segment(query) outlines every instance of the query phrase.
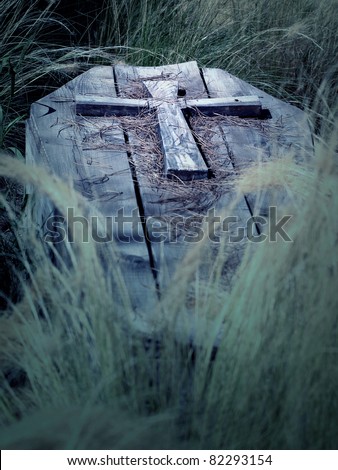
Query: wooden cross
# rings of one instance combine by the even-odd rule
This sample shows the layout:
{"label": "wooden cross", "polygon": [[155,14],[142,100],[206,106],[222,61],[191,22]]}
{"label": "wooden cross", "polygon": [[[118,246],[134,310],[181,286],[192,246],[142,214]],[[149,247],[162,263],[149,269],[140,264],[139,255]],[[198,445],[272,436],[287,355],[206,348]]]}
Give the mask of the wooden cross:
{"label": "wooden cross", "polygon": [[135,115],[146,109],[156,108],[157,112],[158,125],[164,157],[164,172],[167,177],[176,177],[182,180],[202,179],[208,177],[208,168],[194,138],[183,113],[184,109],[196,110],[207,116],[222,115],[245,117],[260,117],[262,113],[261,102],[257,96],[247,96],[188,100],[178,97],[179,86],[177,81],[169,80],[165,81],[145,80],[144,85],[150,97],[146,99],[109,98],[96,95],[81,95],[76,97],[76,113],[84,116]]}

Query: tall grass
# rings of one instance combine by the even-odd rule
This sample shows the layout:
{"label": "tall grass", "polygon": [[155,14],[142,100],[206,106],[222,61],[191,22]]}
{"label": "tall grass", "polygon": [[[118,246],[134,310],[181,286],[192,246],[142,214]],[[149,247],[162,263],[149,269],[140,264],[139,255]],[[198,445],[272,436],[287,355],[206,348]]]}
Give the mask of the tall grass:
{"label": "tall grass", "polygon": [[[6,126],[27,113],[30,102],[51,91],[92,65],[98,63],[110,64],[122,59],[136,65],[158,65],[196,59],[200,65],[220,67],[272,93],[304,106],[312,102],[321,85],[325,80],[329,103],[333,103],[337,78],[336,56],[338,47],[336,33],[338,26],[336,11],[337,0],[329,0],[320,3],[313,0],[302,0],[283,2],[276,0],[237,0],[209,0],[205,1],[185,0],[176,1],[132,0],[105,0],[99,8],[95,2],[72,0],[66,3],[37,0],[21,1],[3,0],[0,7],[0,19],[2,27],[0,34],[0,103],[3,107]],[[5,146],[7,142],[23,147],[23,129],[18,136],[17,127],[0,145]]]}
{"label": "tall grass", "polygon": [[[127,53],[127,60],[151,65],[164,63],[173,63],[198,58],[199,62],[205,66],[218,66],[271,91],[278,90],[282,93],[291,93],[302,102],[305,95],[308,99],[315,94],[323,79],[332,80],[336,63],[337,40],[336,33],[338,22],[335,12],[337,2],[333,0],[318,2],[311,0],[284,1],[272,0],[259,0],[253,1],[243,0],[171,1],[161,2],[148,0],[119,2],[115,0],[105,0],[106,9],[102,11],[103,27],[97,29],[96,42],[102,46],[120,44],[132,48]],[[142,48],[139,52],[133,48]]]}
{"label": "tall grass", "polygon": [[[221,278],[215,278],[212,291],[187,270],[178,273],[181,289],[175,285],[155,308],[162,327],[153,331],[149,324],[149,336],[143,339],[133,326],[132,312],[117,302],[118,275],[112,262],[110,274],[103,271],[94,245],[77,243],[72,252],[72,268],[65,266],[59,270],[52,264],[44,243],[35,238],[34,233],[17,229],[20,253],[28,278],[21,279],[23,295],[21,302],[9,308],[10,316],[1,320],[1,352],[3,369],[24,377],[25,384],[12,390],[6,380],[1,390],[1,419],[4,432],[0,441],[3,447],[68,448],[171,447],[226,448],[335,448],[337,444],[337,395],[338,373],[336,363],[338,298],[335,290],[338,266],[337,233],[337,194],[336,133],[325,139],[317,138],[315,160],[302,168],[287,159],[284,165],[278,162],[278,178],[293,196],[292,242],[265,243],[244,259],[231,292],[223,291]],[[2,159],[1,174],[35,184],[63,211],[67,205],[82,204],[64,183],[34,174],[19,161]],[[194,309],[196,349],[189,346],[189,336],[177,338],[174,325],[177,318],[185,314],[187,292],[193,290],[195,297]],[[245,191],[257,189],[257,181],[267,181],[271,174],[276,181],[273,166],[254,171],[240,180],[240,188]],[[212,359],[213,344],[218,344],[217,356]]]}
{"label": "tall grass", "polygon": [[[0,49],[4,58],[0,92],[4,130],[22,113],[32,96],[25,91],[46,92],[95,62],[111,63],[118,59],[149,65],[195,59],[204,66],[220,66],[276,94],[302,102],[319,132],[314,137],[315,153],[302,167],[294,163],[292,154],[271,165],[252,169],[238,181],[239,192],[255,192],[270,184],[281,184],[291,196],[289,210],[293,216],[291,230],[292,242],[263,243],[253,252],[249,245],[230,292],[223,289],[222,275],[223,251],[215,262],[215,275],[212,285],[206,285],[188,265],[177,273],[175,283],[147,316],[159,318],[157,323],[149,323],[149,335],[139,333],[118,268],[112,261],[109,273],[103,270],[95,244],[76,242],[67,251],[68,262],[56,267],[46,245],[36,234],[34,225],[3,196],[0,201],[11,222],[14,274],[21,295],[19,303],[8,299],[8,307],[0,318],[0,357],[2,380],[0,388],[0,444],[2,448],[62,448],[67,449],[118,448],[250,448],[338,448],[337,300],[336,281],[338,268],[337,109],[334,97],[334,58],[337,52],[335,1],[299,0],[295,2],[210,0],[206,2],[118,1],[106,0],[90,29],[80,31],[79,19],[62,19],[56,3],[44,10],[38,9],[41,2],[17,2],[5,0],[0,7],[3,28]],[[3,154],[0,159],[0,175],[32,186],[53,202],[62,214],[70,206],[86,211],[86,203],[64,183]],[[177,336],[176,320],[186,318],[188,307],[196,323],[194,348],[188,331]],[[20,146],[11,132],[5,132],[2,147]],[[75,46],[66,40],[71,30],[80,40]],[[57,26],[59,35],[51,41],[50,30]],[[114,246],[106,254],[114,261]],[[193,308],[187,300],[194,295]],[[197,255],[203,260],[203,249]]]}

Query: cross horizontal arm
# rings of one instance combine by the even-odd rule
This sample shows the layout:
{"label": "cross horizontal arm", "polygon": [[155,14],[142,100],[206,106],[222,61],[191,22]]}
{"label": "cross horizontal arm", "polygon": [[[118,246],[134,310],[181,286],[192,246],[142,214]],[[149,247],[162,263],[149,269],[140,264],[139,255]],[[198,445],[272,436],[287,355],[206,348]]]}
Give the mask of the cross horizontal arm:
{"label": "cross horizontal arm", "polygon": [[245,117],[260,117],[262,114],[262,106],[261,102],[257,96],[240,96],[238,97],[212,98],[203,99],[187,100],[186,104],[189,109],[196,110],[206,115],[210,116],[218,114],[223,115]]}
{"label": "cross horizontal arm", "polygon": [[138,115],[143,109],[149,109],[148,100],[144,99],[128,99],[116,97],[104,97],[96,95],[78,95],[75,97],[76,109],[76,114],[86,116],[105,116],[113,115],[117,116],[132,115]]}

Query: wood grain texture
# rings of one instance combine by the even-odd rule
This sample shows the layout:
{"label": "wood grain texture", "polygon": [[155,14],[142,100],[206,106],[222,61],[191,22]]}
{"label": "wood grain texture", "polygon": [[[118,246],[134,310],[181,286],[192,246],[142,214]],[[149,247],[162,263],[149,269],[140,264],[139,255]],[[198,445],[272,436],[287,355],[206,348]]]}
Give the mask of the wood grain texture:
{"label": "wood grain texture", "polygon": [[[132,157],[134,161],[136,174],[144,209],[145,218],[152,222],[158,219],[160,225],[165,221],[171,220],[177,215],[191,215],[187,207],[186,201],[177,197],[174,184],[155,187],[143,169],[142,161],[144,157],[137,144],[138,138],[133,129],[129,129],[128,134],[132,149]],[[130,88],[136,83],[142,83],[148,80],[156,81],[171,80],[178,81],[178,88],[186,91],[186,97],[193,98],[208,97],[196,62],[191,62],[186,64],[178,64],[161,67],[130,67],[119,65],[115,67],[115,74],[117,81],[117,88],[122,95],[130,93]],[[162,290],[165,290],[190,249],[192,244],[185,243],[182,236],[178,236],[175,243],[170,243],[168,239],[160,243],[153,239],[152,248],[155,261],[155,267],[158,273],[158,281]],[[192,185],[194,181],[188,181],[183,184]]]}
{"label": "wood grain texture", "polygon": [[[30,118],[27,124],[27,146],[29,163],[42,165],[63,179],[72,183],[89,202],[89,214],[96,217],[99,230],[95,229],[95,237],[100,238],[109,235],[106,231],[107,218],[116,216],[118,209],[122,207],[126,215],[135,210],[134,219],[139,221],[139,213],[122,130],[113,121],[105,122],[103,117],[100,123],[76,116],[75,96],[92,96],[96,90],[96,98],[109,95],[116,98],[112,67],[100,67],[91,70],[32,105]],[[126,288],[125,292],[129,292],[131,306],[134,312],[137,328],[143,328],[144,312],[149,310],[149,317],[146,321],[149,328],[150,314],[157,300],[156,287],[150,263],[147,247],[144,242],[125,242],[126,237],[134,236],[132,224],[124,223],[122,237],[117,223],[113,219],[110,243],[114,243],[117,258],[111,259],[108,255],[110,249],[105,250],[105,242],[98,243],[98,249],[107,267],[107,271],[114,268],[108,264],[118,261],[117,269],[122,273],[122,279]],[[39,224],[43,224],[47,209],[52,216],[53,208],[43,198],[34,209],[34,216]],[[125,305],[124,293],[116,290],[116,300]],[[102,136],[96,148],[89,136],[94,134]],[[111,139],[120,150],[107,149]]]}
{"label": "wood grain texture", "polygon": [[144,85],[148,91],[151,97],[158,99],[156,106],[158,126],[164,157],[164,175],[171,178],[175,177],[183,181],[190,180],[200,179],[208,177],[208,169],[200,152],[178,102],[177,103],[178,81],[143,81]]}
{"label": "wood grain texture", "polygon": [[113,67],[109,66],[97,66],[84,73],[80,75],[75,79],[76,87],[76,95],[94,95],[113,98],[117,96],[116,95]]}
{"label": "wood grain texture", "polygon": [[217,122],[210,120],[207,127],[200,119],[200,124],[194,124],[194,131],[208,147],[212,149],[212,167],[214,172],[220,172],[224,174],[222,183],[217,178],[217,184],[221,185],[222,190],[218,189],[219,195],[208,206],[209,227],[211,231],[209,236],[210,241],[204,249],[205,254],[203,261],[205,272],[212,273],[218,270],[222,273],[220,280],[224,289],[230,289],[236,279],[235,273],[243,258],[246,249],[254,250],[256,245],[249,242],[249,237],[255,237],[259,235],[255,224],[248,224],[252,217],[251,209],[244,194],[238,191],[235,183],[238,174],[228,148],[223,138],[221,130]]}
{"label": "wood grain texture", "polygon": [[120,97],[112,98],[89,94],[84,95],[76,95],[75,98],[76,114],[86,116],[113,116],[136,115],[150,108],[147,100],[128,99],[118,98]]}
{"label": "wood grain texture", "polygon": [[[135,327],[144,331],[156,320],[157,292],[153,272],[157,272],[157,282],[163,294],[171,282],[179,282],[175,275],[189,253],[204,254],[194,273],[201,281],[209,282],[216,269],[221,269],[223,288],[230,288],[244,251],[248,246],[247,222],[255,211],[257,200],[265,199],[259,206],[262,215],[271,202],[280,203],[283,197],[280,193],[250,194],[237,194],[235,180],[249,168],[282,156],[294,151],[300,163],[312,152],[311,133],[304,113],[219,69],[203,69],[202,74],[195,62],[159,67],[133,67],[122,65],[111,67],[95,67],[32,105],[30,118],[27,122],[27,164],[42,165],[55,174],[71,182],[88,201],[89,213],[97,217],[99,254],[109,274],[113,261],[123,282],[114,286],[123,309],[126,304],[123,298],[125,292],[129,293],[131,310],[136,313]],[[222,220],[229,216],[237,215],[219,234],[222,242],[210,240],[206,242],[188,239],[189,229],[178,230],[173,239],[168,238],[169,223],[175,223],[175,217],[184,218],[184,223],[193,217],[200,221],[211,213]],[[163,150],[150,155],[140,133],[131,122],[127,125],[117,116],[134,115],[146,109],[149,116],[156,109],[160,140]],[[210,175],[200,152],[203,140],[212,150],[212,159],[208,163],[224,173],[224,183],[208,180],[204,187],[197,177]],[[34,200],[34,217],[41,223],[53,209],[47,200]],[[198,147],[189,127],[201,112],[206,117],[193,127],[194,134],[203,136]],[[166,174],[173,176],[169,181],[159,173],[154,176],[155,169],[163,164]],[[229,115],[230,119],[210,119],[220,114]],[[259,236],[258,227],[252,226],[251,236]],[[185,181],[192,171],[197,179]],[[165,238],[161,240],[161,226],[166,230]],[[115,254],[112,260],[110,253],[113,245]],[[143,230],[149,238],[146,243]]]}
{"label": "wood grain texture", "polygon": [[82,156],[76,138],[75,111],[72,104],[74,97],[74,82],[73,80],[53,93],[32,104],[31,108],[29,124],[30,128],[34,128],[36,132],[32,136],[33,139],[37,139],[36,145],[41,151],[36,155],[31,156],[36,161],[59,176],[76,181],[79,185],[83,176],[82,169]]}
{"label": "wood grain texture", "polygon": [[[155,308],[157,300],[156,287],[150,264],[149,255],[142,228],[141,220],[138,203],[136,197],[123,132],[118,122],[113,118],[93,118],[83,117],[78,118],[78,122],[82,139],[82,147],[84,156],[90,171],[90,175],[84,183],[91,198],[90,204],[95,206],[95,213],[98,218],[98,224],[101,229],[98,235],[102,246],[101,250],[104,258],[104,245],[113,243],[119,268],[125,280],[125,286],[130,298],[132,309],[136,314],[135,321],[144,321],[145,312],[149,312],[148,321],[151,321],[150,314]],[[107,266],[107,272],[113,267]]]}
{"label": "wood grain texture", "polygon": [[178,81],[174,80],[165,81],[161,80],[157,81],[153,80],[144,80],[143,84],[148,93],[150,97],[157,98],[161,100],[177,100],[178,94]]}
{"label": "wood grain texture", "polygon": [[157,109],[157,113],[159,130],[164,156],[164,173],[166,177],[177,178],[183,181],[200,179],[208,177],[208,169],[199,150],[192,134],[179,106],[174,103],[162,103]]}
{"label": "wood grain texture", "polygon": [[312,155],[313,151],[311,132],[307,115],[300,109],[274,97],[246,82],[220,69],[204,68],[203,73],[208,91],[211,98],[220,98],[224,96],[234,96],[256,95],[261,102],[263,109],[268,109],[271,114],[271,119],[265,120],[265,125],[271,127],[266,140],[273,143],[277,142],[278,146],[282,149],[298,152],[298,161],[300,162]]}
{"label": "wood grain texture", "polygon": [[207,98],[208,96],[207,92],[200,74],[200,71],[195,61],[185,63],[168,65],[159,67],[134,67],[123,65],[118,65],[114,66],[116,77],[119,87],[120,96],[130,93],[135,85],[146,80],[173,80],[178,82],[179,89],[185,92],[185,98],[188,99]]}
{"label": "wood grain texture", "polygon": [[[272,117],[261,121],[254,120],[246,125],[241,125],[240,121],[236,123],[225,123],[221,125],[222,133],[235,168],[239,175],[253,165],[257,166],[292,153],[297,162],[301,163],[312,155],[313,150],[311,133],[306,114],[298,108],[269,95],[261,90],[220,69],[203,69],[203,73],[210,97],[217,98],[224,96],[247,96],[251,94],[259,97],[263,111],[267,109]],[[285,203],[288,197],[286,191],[282,189],[264,189],[255,194],[251,193],[246,195],[252,211],[260,215],[267,216],[269,205],[279,205]]]}
{"label": "wood grain texture", "polygon": [[193,111],[195,110],[207,116],[223,115],[245,117],[260,117],[262,114],[262,106],[258,96],[237,96],[235,97],[213,98],[209,99],[187,100],[186,104],[189,109]]}
{"label": "wood grain texture", "polygon": [[[137,136],[131,128],[128,132],[130,142],[132,146],[132,154],[135,164],[137,178],[139,185],[145,213],[148,223],[157,223],[160,227],[164,223],[164,229],[168,230],[167,220],[175,222],[175,216],[188,218],[208,216],[207,208],[187,204],[184,198],[178,199],[175,190],[175,186],[162,188],[153,186],[147,176],[142,170],[142,155],[137,144]],[[167,239],[160,243],[158,239],[152,238],[152,248],[155,258],[159,284],[163,292],[174,277],[175,273],[189,252],[199,246],[204,246],[205,255],[195,274],[205,280],[210,279],[213,268],[213,264],[220,245],[216,243],[204,244],[201,239],[197,244],[187,242],[187,234],[183,231],[178,233],[173,244]],[[197,64],[192,63],[180,70],[181,64],[175,73],[172,68],[158,68],[149,70],[144,68],[133,68],[132,72],[124,67],[117,66],[116,73],[119,90],[128,90],[128,82],[137,83],[150,76],[163,78],[170,71],[169,80],[180,76],[179,88],[183,89],[188,85],[187,96],[202,96],[208,102],[207,95]],[[243,196],[236,202],[237,194],[227,190],[226,194],[216,202],[207,204],[208,209],[214,208],[217,216],[224,213],[231,204],[236,204],[235,212],[239,214],[238,222],[232,224],[225,236],[235,235],[240,227],[245,227],[247,219],[251,216],[250,211]],[[228,258],[224,263],[226,267],[223,273],[225,282],[230,286],[230,280],[233,280],[233,274],[242,256],[246,240],[244,239],[236,245],[232,245]],[[233,173],[233,166],[219,129],[211,123],[210,130],[212,134],[217,135],[218,143],[218,157],[222,165],[225,157]],[[186,190],[194,192],[193,181],[184,182]],[[160,96],[161,92],[157,85],[153,85],[154,93]],[[194,83],[193,91],[189,90],[189,83]],[[168,98],[173,92],[161,94]],[[204,199],[213,198],[205,194]],[[176,145],[176,153],[181,148]],[[164,104],[170,107],[170,102]],[[166,115],[170,114],[166,111]]]}

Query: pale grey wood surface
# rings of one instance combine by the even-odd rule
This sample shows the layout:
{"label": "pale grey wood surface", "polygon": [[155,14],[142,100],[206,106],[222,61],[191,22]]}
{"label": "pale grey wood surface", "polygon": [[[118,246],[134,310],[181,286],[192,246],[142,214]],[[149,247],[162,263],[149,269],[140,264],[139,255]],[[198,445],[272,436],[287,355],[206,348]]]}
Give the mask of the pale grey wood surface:
{"label": "pale grey wood surface", "polygon": [[[148,80],[161,81],[165,79],[177,81],[179,89],[186,90],[186,98],[208,97],[196,62],[159,67],[131,67],[119,65],[115,67],[115,74],[119,93],[129,95],[132,84],[141,83]],[[130,128],[129,133],[129,139],[132,145],[132,153],[135,164],[135,169],[144,208],[145,217],[160,218],[169,220],[176,214],[190,215],[186,205],[186,201],[177,197],[177,191],[174,180],[171,185],[154,186],[150,178],[143,170],[142,159],[144,158],[137,145],[137,134]],[[182,240],[182,237],[177,237],[176,243],[171,243],[167,240],[161,244],[153,240],[152,246],[159,282],[162,290],[171,282],[178,267],[182,265],[183,260],[190,246]],[[189,187],[193,182],[185,182]]]}
{"label": "pale grey wood surface", "polygon": [[[144,316],[144,312],[154,310],[157,299],[155,280],[150,266],[148,249],[144,238],[138,204],[135,193],[123,132],[116,118],[94,118],[82,117],[77,120],[82,138],[82,149],[84,157],[91,169],[91,174],[84,183],[87,187],[87,193],[91,195],[90,205],[95,204],[95,211],[91,211],[97,215],[102,228],[99,237],[107,242],[102,242],[100,247],[104,257],[106,243],[113,243],[119,267],[124,277],[133,310],[138,316],[138,322]],[[107,262],[107,272],[116,267],[110,266]]]}
{"label": "pale grey wood surface", "polygon": [[99,116],[114,115],[118,116],[129,115],[136,115],[149,107],[155,108],[157,115],[159,136],[160,136],[164,158],[164,174],[168,177],[175,177],[184,180],[207,178],[208,174],[208,169],[198,148],[178,102],[178,81],[159,81],[150,80],[142,82],[153,101],[106,97],[91,95],[76,96],[76,113],[85,116]]}
{"label": "pale grey wood surface", "polygon": [[186,102],[187,106],[193,110],[199,111],[201,113],[208,116],[219,115],[247,117],[261,117],[262,107],[261,102],[257,96],[236,96],[234,97],[223,97],[206,99],[188,100]]}
{"label": "pale grey wood surface", "polygon": [[167,177],[176,177],[181,180],[194,180],[208,177],[208,169],[199,150],[178,102],[177,104],[178,86],[178,82],[152,81],[145,81],[143,82],[151,97],[158,100],[155,104],[157,115],[159,132],[164,156],[164,175]]}
{"label": "pale grey wood surface", "polygon": [[160,105],[162,101],[167,100],[170,102],[174,100],[176,101],[178,97],[178,81],[174,80],[165,81],[163,80],[143,80],[143,84],[150,97],[157,99],[158,105]]}
{"label": "pale grey wood surface", "polygon": [[[299,163],[311,157],[313,150],[311,132],[306,114],[298,108],[280,100],[220,69],[210,69],[204,68],[203,73],[210,98],[220,98],[225,95],[238,96],[257,95],[264,109],[269,111],[272,117],[259,121],[253,121],[248,125],[245,120],[234,123],[230,121],[221,125],[222,133],[235,168],[239,175],[251,166],[255,166],[292,154]],[[264,189],[258,194],[246,194],[252,211],[267,216],[269,206],[285,203],[288,197],[286,191],[279,189]]]}
{"label": "pale grey wood surface", "polygon": [[264,109],[268,109],[271,114],[271,119],[264,120],[264,125],[270,129],[266,139],[271,144],[277,143],[282,151],[288,150],[298,152],[298,160],[299,162],[312,155],[313,147],[312,142],[311,131],[306,113],[300,109],[272,96],[250,84],[220,69],[204,68],[203,73],[210,98],[220,98],[224,96],[235,96],[256,95],[260,101]]}
{"label": "pale grey wood surface", "polygon": [[[135,320],[139,326],[145,321],[144,314],[148,312],[148,322],[150,322],[150,312],[154,311],[157,300],[156,284],[150,263],[148,249],[143,237],[138,202],[136,198],[123,130],[116,119],[102,117],[102,106],[95,109],[99,111],[100,118],[77,117],[78,130],[81,136],[81,147],[87,168],[85,184],[87,193],[91,196],[91,203],[96,205],[96,212],[102,221],[104,234],[107,218],[114,218],[112,222],[112,234],[118,261],[118,266],[122,273],[130,300],[132,308],[137,315]],[[86,105],[85,113],[87,116],[87,100],[105,101],[119,103],[120,99],[116,94],[113,68],[99,68],[99,78],[93,78],[96,68],[90,70],[88,75],[82,74],[80,83],[76,86],[75,105],[78,113],[77,105],[83,101]],[[115,220],[121,210],[124,218],[133,218],[133,222],[123,222],[122,228]],[[103,86],[98,85],[104,75]],[[108,263],[108,271],[115,268]],[[137,102],[140,107],[148,104]],[[141,237],[136,236],[139,229]],[[104,252],[104,243],[100,250]],[[130,108],[134,107],[136,103],[132,103]],[[136,222],[137,228],[132,224]],[[126,105],[123,101],[122,108]]]}
{"label": "pale grey wood surface", "polygon": [[178,178],[183,181],[201,179],[208,177],[208,169],[199,150],[180,108],[175,103],[162,103],[157,109],[157,113],[159,125],[159,130],[164,156],[164,177]]}
{"label": "pale grey wood surface", "polygon": [[147,100],[127,99],[120,98],[118,97],[112,98],[90,94],[84,95],[76,95],[75,98],[76,114],[87,116],[113,116],[136,115],[143,111],[148,109],[149,105]]}
{"label": "pale grey wood surface", "polygon": [[[201,279],[208,280],[212,277],[216,255],[220,261],[225,286],[230,286],[247,243],[244,239],[228,246],[227,250],[220,252],[227,243],[226,239],[244,226],[255,210],[256,195],[237,195],[235,179],[253,165],[279,158],[289,152],[296,152],[299,163],[308,157],[312,149],[310,130],[304,113],[219,69],[202,69],[202,75],[195,61],[159,67],[134,67],[123,65],[95,67],[32,105],[30,118],[27,123],[27,163],[41,164],[65,180],[71,181],[79,192],[87,199],[91,214],[98,215],[104,236],[106,218],[115,217],[122,208],[126,217],[133,214],[140,230],[141,241],[130,223],[124,226],[124,237],[133,237],[126,244],[115,221],[112,225],[112,235],[116,249],[117,263],[130,296],[132,309],[143,319],[141,311],[151,311],[157,300],[156,285],[153,272],[157,273],[157,282],[163,293],[190,251],[203,246],[205,256],[196,273]],[[165,152],[178,162],[185,151],[185,162],[197,151],[202,153],[210,169],[203,168],[209,177],[214,170],[221,172],[223,178],[207,179],[204,187],[199,180],[188,181],[173,172],[174,179],[169,181],[158,171],[165,163],[157,142],[149,151],[134,123],[110,115],[137,114],[140,109],[144,113],[139,119],[148,118],[150,128],[158,124],[168,146]],[[195,216],[200,220],[211,209],[223,217],[236,214],[238,218],[222,236],[224,243],[191,244],[187,240],[187,231],[180,230],[174,244],[168,239],[158,244],[157,233],[150,233],[152,223],[164,224],[177,215],[186,217]],[[48,202],[40,200],[35,206],[35,217],[42,222],[53,209]],[[207,117],[221,112],[243,116],[218,119]],[[147,244],[142,238],[144,226],[140,222],[143,217],[147,223],[149,239]],[[247,119],[246,116],[261,116],[262,111],[265,116],[271,115],[270,119]],[[108,267],[110,261],[105,258],[105,246],[102,242],[99,249]],[[274,194],[266,193],[266,207],[274,198]],[[188,121],[190,137],[194,131],[195,139],[186,138]],[[204,114],[203,121],[196,120],[200,112]],[[173,127],[181,130],[173,137]],[[188,106],[193,109],[184,110],[184,118],[181,110]],[[212,156],[203,146],[208,146]]]}
{"label": "pale grey wood surface", "polygon": [[[132,145],[132,154],[135,161],[135,166],[146,217],[157,217],[167,219],[173,218],[177,214],[187,217],[207,215],[207,210],[214,207],[218,214],[223,213],[225,208],[229,206],[236,197],[235,192],[228,189],[225,195],[215,204],[211,195],[203,195],[205,200],[211,199],[203,207],[198,205],[199,196],[195,205],[187,203],[184,197],[179,200],[175,191],[175,183],[169,188],[166,184],[162,190],[161,186],[154,187],[148,177],[142,170],[142,155],[138,150],[137,137],[131,128],[128,132],[130,141]],[[166,77],[170,80],[178,79],[178,88],[184,90],[187,85],[185,100],[202,99],[207,100],[207,93],[197,64],[193,62],[188,64],[158,68],[152,68],[117,66],[115,72],[119,91],[128,95],[130,83],[140,83],[149,78],[156,77],[161,80]],[[186,242],[187,235],[183,232],[178,235],[176,243],[164,242],[160,244],[153,240],[152,247],[162,289],[169,284],[177,269],[181,267],[188,252],[196,248],[196,244]],[[206,256],[199,268],[201,278],[208,279],[212,272],[217,244],[210,245],[210,249],[203,244],[206,253],[211,250],[210,256]],[[246,221],[251,215],[243,196],[235,207],[239,214],[239,221],[231,226],[230,232],[234,234],[240,225],[245,226]],[[234,271],[243,250],[244,239],[243,242],[234,247],[227,263],[229,279]],[[218,143],[218,158],[221,160],[225,154],[233,172],[233,167],[223,140]],[[210,129],[212,135],[219,135],[219,128],[211,122]],[[183,183],[188,191],[194,192],[194,181]],[[261,104],[254,98],[250,98],[255,107]],[[167,94],[172,92],[164,91],[163,95],[168,98]],[[178,180],[176,185],[183,185]],[[154,89],[158,89],[158,85],[154,85]],[[173,90],[170,85],[168,90]]]}
{"label": "pale grey wood surface", "polygon": [[184,97],[187,99],[207,98],[208,97],[197,63],[194,61],[185,63],[168,65],[159,67],[136,67],[124,65],[117,65],[114,67],[116,79],[119,85],[119,92],[121,96],[132,93],[136,85],[145,80],[171,80],[178,81],[179,86],[179,90],[184,90]]}
{"label": "pale grey wood surface", "polygon": [[116,96],[114,73],[113,67],[109,66],[97,66],[84,73],[75,78],[76,88],[76,93],[79,95],[94,95],[115,98]]}
{"label": "pale grey wood surface", "polygon": [[[76,116],[75,96],[97,93],[97,97],[109,95],[116,98],[112,67],[94,68],[32,105],[30,118],[28,122],[27,147],[30,163],[41,164],[65,180],[70,180],[89,202],[89,214],[97,216],[103,223],[103,230],[105,235],[104,224],[105,216],[115,216],[119,208],[123,208],[126,214],[134,209],[138,212],[138,205],[136,199],[122,130],[110,122],[100,122],[99,127],[94,121]],[[148,249],[144,242],[134,242],[126,243],[120,240],[114,223],[113,234],[118,262],[118,267],[122,274],[126,288],[129,293],[132,309],[137,313],[136,320],[140,325],[143,320],[142,312],[153,307],[157,300],[156,286],[149,261]],[[51,206],[41,199],[35,211],[35,216],[39,218],[41,225],[47,215],[51,215]],[[90,148],[87,136],[95,133],[101,136],[98,148]],[[114,138],[114,147],[120,147],[120,151],[109,151],[109,158],[105,149],[108,140]],[[124,292],[116,292],[116,301],[120,295],[121,304],[125,306]],[[126,224],[124,228],[126,237],[132,235],[130,225]],[[106,258],[103,244],[99,244],[98,251],[103,252],[102,259]],[[107,129],[102,139],[102,129],[105,125]],[[109,265],[109,259],[104,261]]]}

